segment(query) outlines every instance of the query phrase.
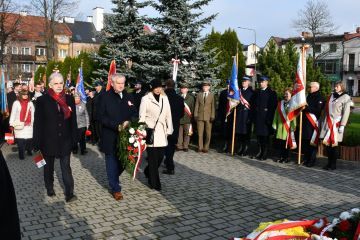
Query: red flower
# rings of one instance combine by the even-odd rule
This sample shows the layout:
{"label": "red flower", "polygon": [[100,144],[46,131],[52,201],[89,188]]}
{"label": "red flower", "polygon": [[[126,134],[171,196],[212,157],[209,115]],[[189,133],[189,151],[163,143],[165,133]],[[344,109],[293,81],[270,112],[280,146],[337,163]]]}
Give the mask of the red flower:
{"label": "red flower", "polygon": [[133,147],[132,146],[128,146],[127,149],[129,151],[133,150]]}
{"label": "red flower", "polygon": [[[344,220],[340,222],[338,226],[339,230],[342,230],[340,231],[345,232],[349,230],[351,226],[350,222],[346,220]],[[344,240],[347,238],[343,239]],[[340,240],[342,240],[341,238]]]}
{"label": "red flower", "polygon": [[133,152],[136,153],[138,153],[138,148],[135,148]]}

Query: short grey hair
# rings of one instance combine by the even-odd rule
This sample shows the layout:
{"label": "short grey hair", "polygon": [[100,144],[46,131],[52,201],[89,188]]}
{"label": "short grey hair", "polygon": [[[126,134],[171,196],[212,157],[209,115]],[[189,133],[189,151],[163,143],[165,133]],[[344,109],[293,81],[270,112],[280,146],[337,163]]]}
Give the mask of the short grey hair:
{"label": "short grey hair", "polygon": [[310,82],[309,86],[314,86],[318,89],[320,89],[320,84],[317,82]]}
{"label": "short grey hair", "polygon": [[49,84],[51,84],[51,82],[56,78],[60,78],[64,83],[64,79],[61,73],[57,72],[55,72],[51,74],[49,78]]}
{"label": "short grey hair", "polygon": [[120,78],[118,79],[124,78],[126,81],[126,79],[125,75],[121,74],[120,74],[116,73],[118,74],[114,74],[111,76],[111,80],[114,84],[116,78],[117,79]]}

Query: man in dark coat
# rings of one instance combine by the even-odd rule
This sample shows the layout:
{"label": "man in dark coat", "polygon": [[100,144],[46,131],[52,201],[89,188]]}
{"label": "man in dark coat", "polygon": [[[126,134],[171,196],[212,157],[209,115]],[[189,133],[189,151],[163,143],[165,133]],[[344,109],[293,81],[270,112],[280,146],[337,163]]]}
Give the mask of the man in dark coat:
{"label": "man in dark coat", "polygon": [[95,142],[99,142],[101,135],[102,135],[101,132],[102,125],[100,119],[99,110],[102,96],[105,92],[105,90],[101,81],[96,81],[94,84],[96,92],[95,93],[93,100],[93,114],[92,112],[94,123],[94,128],[95,130],[93,134],[94,134],[94,140]]}
{"label": "man in dark coat", "polygon": [[141,81],[137,81],[135,84],[134,88],[134,92],[132,93],[133,95],[135,107],[136,107],[137,111],[139,111],[140,106],[142,97],[144,96],[146,92],[142,89],[142,87],[143,83]]}
{"label": "man in dark coat", "polygon": [[13,91],[12,91],[8,93],[7,94],[7,101],[9,113],[11,113],[13,103],[17,100],[18,95],[21,90],[22,86],[20,83],[14,83],[13,86]]}
{"label": "man in dark coat", "polygon": [[236,118],[236,132],[239,144],[239,148],[237,154],[241,156],[245,156],[248,154],[248,150],[250,142],[251,132],[251,113],[250,108],[251,110],[251,104],[254,92],[250,85],[251,79],[249,76],[244,76],[242,79],[241,95],[242,97],[240,102],[236,108],[237,113]]}
{"label": "man in dark coat", "polygon": [[64,87],[64,81],[63,77],[60,73],[54,72],[49,79],[49,88],[48,93],[38,98],[37,99],[36,109],[34,119],[34,144],[35,148],[40,150],[46,162],[44,169],[44,180],[48,196],[55,196],[53,185],[54,185],[54,162],[55,158],[60,158],[60,163],[65,190],[65,197],[66,203],[77,199],[74,193],[74,182],[70,165],[70,154],[77,138],[77,126],[75,104],[73,97],[65,94]]}
{"label": "man in dark coat", "polygon": [[166,170],[163,171],[164,174],[170,174],[170,175],[174,174],[174,161],[173,159],[174,155],[179,134],[180,123],[180,119],[184,116],[184,107],[185,107],[183,98],[176,94],[175,89],[175,83],[172,79],[165,82],[166,87],[165,92],[169,100],[171,111],[172,122],[174,130],[172,134],[168,136],[167,141],[168,139],[168,144],[165,149],[165,162]]}
{"label": "man in dark coat", "polygon": [[315,165],[316,155],[320,132],[320,128],[315,134],[314,132],[315,128],[314,128],[313,124],[319,123],[319,120],[323,109],[324,109],[326,101],[321,95],[319,90],[320,86],[318,82],[310,82],[310,89],[309,93],[307,97],[307,105],[303,111],[303,123],[302,132],[303,142],[304,162],[304,166],[311,167]]}
{"label": "man in dark coat", "polygon": [[19,219],[15,192],[12,180],[2,152],[0,150],[0,235],[2,239],[7,239],[20,240],[21,238]]}
{"label": "man in dark coat", "polygon": [[254,157],[259,160],[265,160],[267,159],[269,140],[269,136],[274,133],[272,126],[274,116],[277,105],[277,95],[275,91],[271,90],[268,84],[269,78],[265,76],[261,76],[257,79],[260,85],[260,89],[257,90],[254,95],[254,101],[251,105],[252,113],[252,118],[254,125],[258,143],[259,149],[258,153]]}
{"label": "man in dark coat", "polygon": [[[123,199],[119,178],[124,169],[118,159],[117,152],[117,145],[119,128],[122,129],[127,127],[130,121],[138,117],[137,111],[134,105],[134,101],[132,95],[127,93],[125,90],[125,76],[118,74],[114,74],[111,79],[112,88],[101,96],[100,106],[98,110],[99,111],[100,121],[102,125],[102,133],[100,147],[101,151],[105,153],[105,159],[107,175],[113,197],[118,201]],[[126,152],[126,149],[122,150]]]}
{"label": "man in dark coat", "polygon": [[[227,106],[228,98],[227,100],[228,94],[228,86],[227,88],[221,91],[219,95],[218,104],[217,114],[217,118],[220,123],[221,129],[221,135],[224,141],[224,145],[223,145],[222,149],[219,150],[219,152],[227,152],[228,150],[228,143],[229,129],[227,121],[226,123]],[[229,81],[228,80],[227,83],[227,87],[229,83]]]}

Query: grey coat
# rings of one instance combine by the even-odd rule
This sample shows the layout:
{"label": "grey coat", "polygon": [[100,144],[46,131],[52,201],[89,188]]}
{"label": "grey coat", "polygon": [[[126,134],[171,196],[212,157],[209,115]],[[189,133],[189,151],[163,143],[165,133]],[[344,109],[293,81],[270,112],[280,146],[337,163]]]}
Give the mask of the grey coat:
{"label": "grey coat", "polygon": [[[334,122],[334,118],[335,120],[340,122],[340,126],[346,126],[350,113],[350,107],[352,103],[352,101],[349,95],[345,94],[344,94],[339,97],[330,103],[330,107],[332,108],[332,113],[330,116]],[[325,113],[321,122],[322,123],[320,137],[322,139],[324,138],[327,132],[328,128],[326,117]],[[335,131],[335,132],[338,142],[342,142],[344,132],[342,133],[337,132],[339,131]],[[328,104],[328,102],[325,103]]]}
{"label": "grey coat", "polygon": [[80,103],[76,105],[76,112],[77,122],[78,128],[84,128],[84,127],[88,128],[89,124],[89,118],[86,106],[86,104],[82,102],[80,102]]}

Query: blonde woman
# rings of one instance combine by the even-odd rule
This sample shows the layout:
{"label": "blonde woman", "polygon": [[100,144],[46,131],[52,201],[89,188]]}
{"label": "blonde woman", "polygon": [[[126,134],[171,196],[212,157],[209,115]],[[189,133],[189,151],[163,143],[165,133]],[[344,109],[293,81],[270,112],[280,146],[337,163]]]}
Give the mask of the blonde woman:
{"label": "blonde woman", "polygon": [[[168,97],[163,92],[161,80],[153,80],[151,83],[151,91],[142,98],[139,113],[140,122],[144,122],[147,126],[147,143],[148,165],[143,173],[148,177],[150,188],[160,191],[161,189],[161,184],[158,169],[164,157],[165,147],[168,145],[167,136],[173,134],[173,129],[171,111]],[[151,135],[153,136],[152,141],[150,141]]]}
{"label": "blonde woman", "polygon": [[14,128],[14,133],[15,137],[18,147],[19,159],[22,160],[24,159],[24,153],[26,149],[28,155],[31,156],[32,154],[32,145],[33,131],[34,115],[35,109],[33,104],[30,100],[28,91],[23,90],[19,92],[18,100],[15,101],[12,107],[12,109],[9,122],[10,126]]}

